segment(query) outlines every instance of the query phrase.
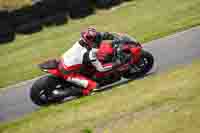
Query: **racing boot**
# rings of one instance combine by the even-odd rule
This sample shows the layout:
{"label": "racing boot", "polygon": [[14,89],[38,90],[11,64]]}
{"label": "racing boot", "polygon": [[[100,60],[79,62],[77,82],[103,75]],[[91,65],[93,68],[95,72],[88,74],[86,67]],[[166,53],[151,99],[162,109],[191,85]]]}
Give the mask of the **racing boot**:
{"label": "racing boot", "polygon": [[89,83],[86,89],[85,87],[82,91],[82,95],[86,96],[89,95],[93,95],[94,93],[94,91],[98,90],[99,86],[99,84],[91,80],[89,80]]}

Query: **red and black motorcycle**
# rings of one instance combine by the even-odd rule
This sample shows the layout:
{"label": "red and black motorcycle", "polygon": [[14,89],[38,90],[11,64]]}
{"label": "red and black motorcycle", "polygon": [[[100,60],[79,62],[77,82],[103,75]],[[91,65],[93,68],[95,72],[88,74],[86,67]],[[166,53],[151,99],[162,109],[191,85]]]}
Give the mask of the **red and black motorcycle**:
{"label": "red and black motorcycle", "polygon": [[[134,79],[138,77],[143,76],[149,72],[152,68],[154,63],[154,59],[151,53],[148,52],[144,50],[143,49],[140,43],[137,42],[129,37],[124,37],[124,38],[114,45],[113,48],[116,50],[112,59],[114,60],[118,59],[122,61],[123,63],[114,69],[110,71],[104,72],[99,72],[91,65],[85,65],[80,72],[86,76],[92,79],[97,82],[100,86],[101,87],[114,83],[121,80],[121,78]],[[49,74],[44,76],[37,80],[35,82],[32,86],[30,92],[30,96],[32,101],[36,104],[41,106],[48,105],[52,103],[60,102],[64,100],[64,99],[68,97],[54,97],[53,91],[62,89],[60,90],[75,91],[73,90],[81,87],[79,86],[74,84],[66,81],[62,78],[62,74],[59,74],[59,69],[58,67],[59,61],[53,59],[45,62],[39,65],[41,69]],[[100,45],[111,45],[107,42],[104,42]],[[70,97],[77,97],[75,96],[67,96]]]}

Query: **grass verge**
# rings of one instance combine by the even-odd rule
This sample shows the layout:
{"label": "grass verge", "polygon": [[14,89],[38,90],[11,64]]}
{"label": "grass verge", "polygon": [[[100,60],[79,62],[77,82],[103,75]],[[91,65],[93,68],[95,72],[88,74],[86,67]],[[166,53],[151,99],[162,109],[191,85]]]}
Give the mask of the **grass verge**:
{"label": "grass verge", "polygon": [[0,0],[0,9],[5,9],[10,10],[19,8],[26,5],[31,5],[32,1],[33,0]]}
{"label": "grass verge", "polygon": [[63,26],[49,28],[42,31],[43,32],[36,33],[30,36],[18,36],[15,42],[5,45],[0,45],[0,59],[2,62],[0,65],[0,87],[4,87],[8,85],[17,83],[17,82],[33,78],[43,74],[35,65],[49,58],[53,58],[58,57],[65,51],[79,38],[79,31],[91,25],[96,27],[100,31],[107,31],[124,32],[136,37],[139,41],[144,42],[164,36],[174,32],[189,28],[200,24],[200,7],[199,9],[200,0],[185,1],[181,0],[137,0],[133,0],[135,1],[128,2],[128,4],[116,10],[105,10],[97,11],[96,15],[93,15],[83,19],[71,21],[67,24]]}
{"label": "grass verge", "polygon": [[149,76],[143,79],[134,81],[129,84],[116,87],[111,90],[103,92],[93,96],[86,97],[60,105],[45,107],[38,111],[33,113],[25,118],[11,123],[3,124],[0,127],[0,133],[11,133],[15,132],[20,133],[56,133],[54,132],[64,133],[68,132],[73,133],[120,133],[124,132],[129,133],[133,132],[152,133],[169,133],[174,132],[178,133],[199,132],[200,128],[199,111],[200,113],[200,95],[199,97],[200,89],[200,60],[188,66],[180,67],[176,69],[160,75]]}

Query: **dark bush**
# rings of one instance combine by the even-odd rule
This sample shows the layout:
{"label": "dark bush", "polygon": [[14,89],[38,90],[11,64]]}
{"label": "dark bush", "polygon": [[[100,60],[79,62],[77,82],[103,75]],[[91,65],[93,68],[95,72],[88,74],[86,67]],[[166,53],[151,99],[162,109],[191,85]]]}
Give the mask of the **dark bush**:
{"label": "dark bush", "polygon": [[77,19],[85,17],[90,15],[94,13],[95,12],[91,9],[86,9],[82,8],[81,10],[81,7],[78,11],[76,10],[71,10],[71,12],[69,14],[72,19]]}
{"label": "dark bush", "polygon": [[68,0],[68,6],[69,12],[69,16],[74,19],[79,18],[85,17],[93,13],[94,13],[94,9],[90,0],[83,0],[85,1],[81,0]]}
{"label": "dark bush", "polygon": [[95,0],[96,4],[97,7],[100,8],[109,8],[115,5],[117,5],[121,3],[123,1],[121,0]]}
{"label": "dark bush", "polygon": [[33,8],[31,6],[28,6],[18,9],[15,10],[11,13],[12,17],[13,22],[12,20],[12,22],[15,27],[19,25],[26,24],[34,20],[35,18],[36,20],[36,17],[34,13]]}
{"label": "dark bush", "polygon": [[15,40],[15,32],[10,32],[6,33],[2,33],[4,34],[0,33],[0,44],[7,43],[12,41]]}
{"label": "dark bush", "polygon": [[124,1],[125,0],[114,0],[111,2],[111,6],[115,6],[118,5]]}
{"label": "dark bush", "polygon": [[42,20],[42,23],[47,26],[56,25],[61,25],[67,23],[68,20],[67,15],[65,12],[57,12],[59,13],[55,13],[54,15],[44,17]]}
{"label": "dark bush", "polygon": [[4,10],[5,11],[0,11],[0,16],[1,20],[6,19],[10,18],[9,17],[9,12]]}
{"label": "dark bush", "polygon": [[1,21],[0,24],[0,30],[1,28],[0,33],[0,43],[6,43],[14,40],[15,38],[15,34],[14,30],[12,26],[6,22]]}
{"label": "dark bush", "polygon": [[0,24],[0,43],[6,43],[14,40],[15,38],[15,33],[13,27],[11,23],[11,18],[10,14],[6,11],[0,11],[0,19],[1,17]]}
{"label": "dark bush", "polygon": [[40,19],[41,18],[44,16],[47,16],[45,15],[49,14],[50,11],[47,6],[46,6],[42,3],[40,2],[38,2],[33,5],[32,6],[33,13],[35,17]]}
{"label": "dark bush", "polygon": [[68,7],[67,2],[68,4],[68,0],[43,0],[42,3],[50,8],[56,10],[54,11],[58,11],[65,10],[66,11]]}
{"label": "dark bush", "polygon": [[[93,4],[95,3],[97,7],[102,8],[109,8],[122,2],[124,0],[36,0],[33,4],[32,6],[28,6],[17,9],[9,13],[6,11],[0,11],[0,19],[1,17],[0,24],[0,43],[10,41],[14,39],[15,37],[15,30],[17,33],[30,34],[42,30],[42,26],[43,24],[47,26],[52,25],[60,25],[66,23],[68,19],[67,15],[69,15],[72,19],[76,19],[88,16],[94,12]],[[125,0],[128,1],[130,0]]]}
{"label": "dark bush", "polygon": [[25,34],[30,34],[41,31],[42,29],[42,23],[39,21],[33,21],[26,24],[23,24],[16,27],[15,31],[18,33]]}
{"label": "dark bush", "polygon": [[[35,16],[37,16],[37,18],[43,19],[43,18],[47,19],[45,18],[52,19],[54,15],[55,16],[59,16],[57,14],[61,13],[61,14],[65,13],[65,15],[67,11],[67,7],[66,4],[63,3],[62,7],[55,3],[51,1],[48,1],[51,3],[47,3],[49,2],[46,0],[43,2],[39,2],[35,3],[32,7],[34,11]],[[61,2],[62,2],[62,0],[58,1]]]}

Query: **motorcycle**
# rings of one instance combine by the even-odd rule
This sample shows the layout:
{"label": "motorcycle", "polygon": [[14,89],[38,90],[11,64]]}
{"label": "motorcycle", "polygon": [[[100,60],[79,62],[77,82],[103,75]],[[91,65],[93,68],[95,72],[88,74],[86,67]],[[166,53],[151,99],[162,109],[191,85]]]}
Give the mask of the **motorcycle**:
{"label": "motorcycle", "polygon": [[[118,41],[113,47],[115,50],[112,60],[116,60],[117,59],[123,62],[123,63],[114,69],[106,72],[99,72],[91,65],[83,65],[83,67],[80,73],[91,79],[95,81],[99,84],[100,88],[107,85],[114,83],[121,80],[123,78],[130,79],[134,79],[138,77],[143,76],[149,72],[152,68],[154,63],[154,58],[150,52],[144,50],[141,44],[137,42],[133,39],[129,37],[124,37],[123,39]],[[55,59],[53,59],[43,62],[45,63],[39,64],[40,69],[41,69],[45,72],[49,73],[49,74],[42,77],[35,81],[30,90],[30,97],[33,102],[34,103],[40,106],[43,106],[48,105],[54,103],[61,102],[65,99],[71,97],[81,97],[79,96],[54,97],[53,91],[58,90],[73,91],[78,88],[81,88],[81,86],[68,82],[63,79],[63,75],[60,73],[59,68],[59,61]],[[101,46],[102,45],[111,45],[107,42],[102,42]]]}

